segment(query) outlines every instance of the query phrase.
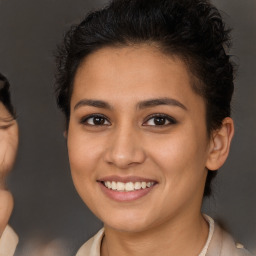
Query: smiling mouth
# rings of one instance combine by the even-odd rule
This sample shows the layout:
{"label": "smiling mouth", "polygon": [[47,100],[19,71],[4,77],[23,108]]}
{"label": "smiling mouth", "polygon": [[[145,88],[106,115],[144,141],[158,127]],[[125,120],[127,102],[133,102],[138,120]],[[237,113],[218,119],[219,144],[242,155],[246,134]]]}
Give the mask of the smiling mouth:
{"label": "smiling mouth", "polygon": [[100,182],[108,189],[110,190],[122,192],[130,192],[139,190],[143,190],[151,187],[155,185],[157,183],[155,182],[148,182],[144,181],[140,182],[139,181],[135,182],[127,182],[105,181]]}

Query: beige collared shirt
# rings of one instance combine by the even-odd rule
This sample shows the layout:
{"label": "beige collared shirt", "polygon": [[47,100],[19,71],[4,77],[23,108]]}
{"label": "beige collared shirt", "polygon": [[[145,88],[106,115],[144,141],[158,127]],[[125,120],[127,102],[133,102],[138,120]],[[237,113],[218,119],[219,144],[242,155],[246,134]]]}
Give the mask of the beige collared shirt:
{"label": "beige collared shirt", "polygon": [[7,226],[4,231],[1,237],[0,238],[0,256],[13,256],[17,245],[18,243],[18,237],[17,235],[10,226]]}
{"label": "beige collared shirt", "polygon": [[[246,250],[245,250],[241,244],[236,244],[230,235],[223,230],[217,225],[212,222],[214,226],[212,237],[209,231],[207,242],[202,251],[199,255],[212,256],[253,256]],[[101,229],[97,234],[90,239],[84,244],[82,246],[77,253],[76,256],[100,256],[100,252],[101,242],[103,238],[104,234],[104,229]],[[205,249],[205,253],[203,252]]]}

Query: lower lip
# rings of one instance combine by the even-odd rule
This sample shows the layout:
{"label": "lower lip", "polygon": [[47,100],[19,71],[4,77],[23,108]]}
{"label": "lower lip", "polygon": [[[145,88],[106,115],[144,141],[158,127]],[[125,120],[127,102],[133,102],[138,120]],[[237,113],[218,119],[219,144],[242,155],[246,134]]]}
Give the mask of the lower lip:
{"label": "lower lip", "polygon": [[116,201],[123,202],[133,201],[143,197],[147,195],[155,186],[155,185],[152,186],[148,188],[132,191],[127,192],[114,190],[106,188],[101,182],[98,182],[99,185],[104,194],[111,199]]}

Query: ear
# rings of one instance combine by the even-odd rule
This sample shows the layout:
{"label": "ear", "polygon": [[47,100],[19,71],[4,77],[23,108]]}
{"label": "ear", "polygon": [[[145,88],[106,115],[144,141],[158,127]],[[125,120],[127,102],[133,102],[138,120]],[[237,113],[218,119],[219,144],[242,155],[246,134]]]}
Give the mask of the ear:
{"label": "ear", "polygon": [[233,120],[229,117],[226,117],[222,122],[222,127],[212,133],[210,143],[209,153],[206,164],[206,168],[209,170],[217,170],[223,165],[227,158],[230,150],[230,146],[234,133],[234,124]]}
{"label": "ear", "polygon": [[67,139],[67,131],[66,129],[63,133],[64,138]]}

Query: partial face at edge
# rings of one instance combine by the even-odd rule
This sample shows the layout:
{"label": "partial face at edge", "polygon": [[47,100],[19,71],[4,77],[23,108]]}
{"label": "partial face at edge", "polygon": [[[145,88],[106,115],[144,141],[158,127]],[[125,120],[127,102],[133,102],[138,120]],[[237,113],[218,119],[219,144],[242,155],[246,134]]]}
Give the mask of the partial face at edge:
{"label": "partial face at edge", "polygon": [[[82,199],[93,212],[108,226],[119,230],[132,231],[142,231],[170,221],[178,216],[189,214],[199,214],[207,171],[205,167],[208,159],[210,148],[206,127],[204,100],[192,90],[190,76],[184,63],[177,58],[166,57],[154,48],[149,46],[139,47],[111,48],[104,48],[86,58],[79,68],[75,77],[73,93],[71,99],[71,110],[69,128],[67,138],[71,172],[75,186]],[[115,181],[120,192],[105,187],[104,181],[108,187],[115,187]],[[128,193],[121,190],[133,190]],[[148,188],[142,189],[145,184]]]}
{"label": "partial face at edge", "polygon": [[12,196],[10,192],[6,190],[5,185],[5,179],[8,173],[11,169],[14,163],[18,145],[18,129],[17,122],[13,119],[11,115],[2,103],[0,101],[0,237],[4,230],[9,220],[13,207],[13,200]]}
{"label": "partial face at edge", "polygon": [[12,116],[8,111],[2,102],[0,102],[0,183],[2,184],[4,178],[11,169],[14,163],[16,155],[18,144],[18,126],[16,120],[14,120]]}

